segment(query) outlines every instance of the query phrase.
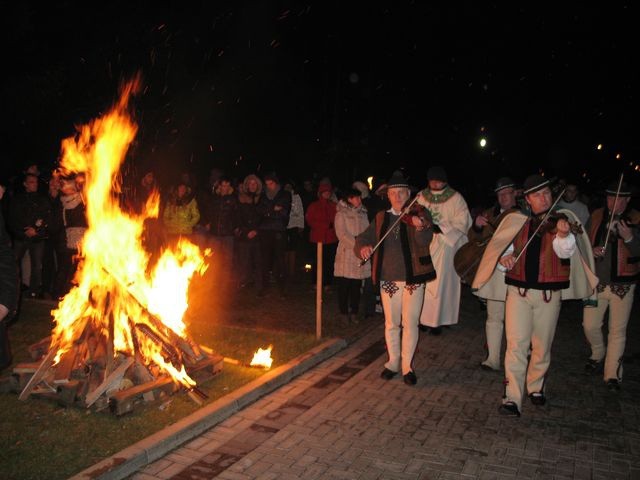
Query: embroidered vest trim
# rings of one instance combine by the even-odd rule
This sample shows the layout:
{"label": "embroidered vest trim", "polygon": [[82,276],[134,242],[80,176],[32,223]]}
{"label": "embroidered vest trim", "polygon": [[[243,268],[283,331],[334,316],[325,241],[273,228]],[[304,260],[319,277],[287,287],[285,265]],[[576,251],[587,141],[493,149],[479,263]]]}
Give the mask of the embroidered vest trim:
{"label": "embroidered vest trim", "polygon": [[[542,235],[539,243],[540,247],[537,252],[532,248],[533,242],[526,249],[512,270],[508,271],[505,276],[505,283],[519,287],[540,290],[556,290],[568,288],[570,275],[570,259],[560,259],[553,250],[554,233],[548,232]],[[529,220],[513,240],[515,256],[522,250],[528,239],[531,226],[531,220]],[[527,275],[526,267],[528,256],[538,254],[538,271],[535,279],[530,278],[531,272]]]}
{"label": "embroidered vest trim", "polygon": [[[610,235],[608,247],[611,246],[611,282],[618,283],[630,283],[640,279],[640,258],[636,257],[631,257],[629,250],[623,240],[612,232]],[[603,246],[606,233],[605,208],[599,208],[592,213],[590,223],[589,236],[592,246]],[[634,210],[630,210],[629,215],[635,223],[640,219],[640,213]],[[606,216],[608,219],[608,210]]]}

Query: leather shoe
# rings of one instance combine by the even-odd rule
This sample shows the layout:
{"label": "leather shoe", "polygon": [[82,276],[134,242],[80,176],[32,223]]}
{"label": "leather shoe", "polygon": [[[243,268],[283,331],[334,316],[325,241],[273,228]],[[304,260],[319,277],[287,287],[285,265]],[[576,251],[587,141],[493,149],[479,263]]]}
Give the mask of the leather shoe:
{"label": "leather shoe", "polygon": [[431,327],[429,331],[430,334],[433,335],[440,335],[442,332],[442,327]]}
{"label": "leather shoe", "polygon": [[491,372],[495,372],[499,370],[497,370],[488,365],[484,363],[480,363],[480,368],[485,371]]}
{"label": "leather shoe", "polygon": [[595,375],[603,373],[603,363],[602,361],[598,361],[591,359],[589,359],[585,365],[584,370],[585,368],[585,373],[589,375]]}
{"label": "leather shoe", "polygon": [[428,325],[419,324],[419,331],[424,332],[429,332],[430,328],[430,327],[426,326]]}
{"label": "leather shoe", "polygon": [[620,383],[618,379],[610,379],[606,381],[606,385],[609,391],[614,392],[616,392],[620,390]]}
{"label": "leather shoe", "polygon": [[516,404],[512,401],[507,401],[499,406],[498,411],[501,415],[505,416],[514,417],[520,417],[520,413]]}
{"label": "leather shoe", "polygon": [[534,405],[541,406],[545,404],[546,400],[545,396],[543,392],[534,392],[529,395],[530,402]]}
{"label": "leather shoe", "polygon": [[409,371],[408,373],[404,375],[404,383],[408,385],[415,385],[417,382],[417,378],[414,372],[413,371]]}
{"label": "leather shoe", "polygon": [[398,372],[395,372],[390,370],[386,368],[384,368],[384,369],[381,373],[380,377],[386,380],[390,380],[395,376],[396,376]]}

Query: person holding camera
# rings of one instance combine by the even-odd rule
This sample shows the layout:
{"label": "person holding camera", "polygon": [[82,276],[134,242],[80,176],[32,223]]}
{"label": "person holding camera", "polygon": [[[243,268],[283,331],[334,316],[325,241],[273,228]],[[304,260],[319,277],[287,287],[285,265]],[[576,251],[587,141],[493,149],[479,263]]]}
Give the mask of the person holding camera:
{"label": "person holding camera", "polygon": [[[15,195],[11,200],[9,208],[9,228],[14,240],[14,250],[19,265],[28,250],[30,258],[30,266],[29,289],[25,292],[28,297],[39,299],[42,295],[42,268],[44,249],[44,241],[48,235],[48,225],[51,213],[50,203],[46,195],[38,192],[38,177],[34,174],[27,173],[23,182],[24,192]],[[21,272],[21,280],[24,285],[25,274]]]}

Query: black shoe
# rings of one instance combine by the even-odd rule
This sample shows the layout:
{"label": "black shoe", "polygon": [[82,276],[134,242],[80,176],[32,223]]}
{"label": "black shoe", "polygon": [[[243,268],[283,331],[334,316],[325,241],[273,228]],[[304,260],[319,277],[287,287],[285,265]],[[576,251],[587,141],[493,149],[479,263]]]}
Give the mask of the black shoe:
{"label": "black shoe", "polygon": [[408,373],[403,376],[404,380],[404,383],[408,385],[415,385],[417,382],[417,378],[414,372],[413,371],[409,371]]}
{"label": "black shoe", "polygon": [[430,328],[430,327],[426,326],[428,325],[419,324],[419,331],[424,332],[429,332]]}
{"label": "black shoe", "polygon": [[480,368],[485,371],[491,372],[495,372],[499,370],[494,369],[488,365],[484,363],[480,363]]}
{"label": "black shoe", "polygon": [[505,416],[514,417],[520,417],[520,413],[516,404],[511,401],[507,401],[499,406],[498,411],[501,415]]}
{"label": "black shoe", "polygon": [[545,396],[543,392],[534,392],[529,395],[529,398],[532,404],[537,406],[541,406],[545,404],[546,400]]}
{"label": "black shoe", "polygon": [[616,392],[620,390],[620,383],[618,379],[610,379],[606,381],[606,385],[609,391],[614,392]]}
{"label": "black shoe", "polygon": [[587,374],[591,375],[595,375],[603,373],[603,363],[602,361],[598,361],[591,359],[589,359],[585,365],[584,369]]}
{"label": "black shoe", "polygon": [[429,331],[430,334],[436,336],[441,334],[442,332],[442,327],[431,327]]}
{"label": "black shoe", "polygon": [[396,376],[398,372],[395,372],[390,370],[386,368],[384,368],[384,369],[381,373],[380,377],[386,380],[390,380],[395,376]]}

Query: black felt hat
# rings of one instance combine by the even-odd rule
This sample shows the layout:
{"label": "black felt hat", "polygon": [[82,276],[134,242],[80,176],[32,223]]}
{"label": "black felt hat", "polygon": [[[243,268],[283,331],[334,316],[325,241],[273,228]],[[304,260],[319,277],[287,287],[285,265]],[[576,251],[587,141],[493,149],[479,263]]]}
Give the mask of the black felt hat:
{"label": "black felt hat", "polygon": [[524,189],[523,194],[526,195],[530,194],[549,186],[550,185],[550,181],[541,175],[535,174],[527,177],[524,183],[523,188]]}
{"label": "black felt hat", "polygon": [[515,188],[515,182],[509,177],[503,177],[499,179],[498,179],[496,183],[496,185],[494,191],[496,193],[506,188]]}
{"label": "black felt hat", "polygon": [[400,170],[395,170],[385,186],[388,188],[394,188],[401,187],[410,188],[407,180],[404,176]]}
{"label": "black felt hat", "polygon": [[623,181],[620,186],[620,190],[618,194],[619,180],[614,180],[607,184],[605,191],[606,196],[615,196],[616,194],[620,197],[631,197],[635,193],[634,188]]}

